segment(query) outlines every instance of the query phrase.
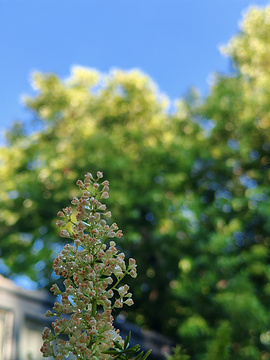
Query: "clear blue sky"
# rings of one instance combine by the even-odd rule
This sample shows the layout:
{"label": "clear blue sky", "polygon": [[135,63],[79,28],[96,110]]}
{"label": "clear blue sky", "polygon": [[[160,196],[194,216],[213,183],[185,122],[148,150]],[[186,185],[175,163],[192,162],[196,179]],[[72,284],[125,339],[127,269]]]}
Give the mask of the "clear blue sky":
{"label": "clear blue sky", "polygon": [[0,39],[1,45],[0,68],[0,133],[15,119],[25,119],[29,117],[20,102],[20,95],[33,93],[29,81],[31,73],[35,70],[46,72],[54,72],[63,77],[68,76],[70,67],[75,64],[92,67],[107,73],[113,66],[126,70],[137,67],[152,77],[162,91],[172,99],[182,97],[189,87],[193,85],[200,89],[203,94],[207,94],[209,75],[214,71],[229,73],[231,69],[230,61],[219,54],[218,46],[225,43],[238,31],[243,12],[251,5],[266,6],[270,0],[109,0],[0,0]]}

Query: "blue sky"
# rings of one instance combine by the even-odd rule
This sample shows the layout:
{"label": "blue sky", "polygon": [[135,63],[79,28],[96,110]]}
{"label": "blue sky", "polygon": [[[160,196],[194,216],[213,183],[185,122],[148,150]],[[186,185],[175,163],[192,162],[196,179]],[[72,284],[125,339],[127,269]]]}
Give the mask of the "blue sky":
{"label": "blue sky", "polygon": [[15,119],[28,119],[30,115],[19,101],[22,94],[33,94],[30,83],[30,74],[35,70],[46,72],[54,72],[63,77],[69,76],[70,67],[74,64],[96,68],[104,73],[115,67],[127,70],[137,67],[149,75],[158,85],[161,91],[165,93],[173,100],[183,96],[189,87],[195,85],[203,94],[207,94],[209,76],[215,71],[225,73],[232,71],[230,61],[219,54],[218,46],[227,42],[238,31],[243,12],[251,5],[264,6],[270,3],[268,0],[115,0],[0,0],[0,42],[1,46],[0,67],[0,133]]}

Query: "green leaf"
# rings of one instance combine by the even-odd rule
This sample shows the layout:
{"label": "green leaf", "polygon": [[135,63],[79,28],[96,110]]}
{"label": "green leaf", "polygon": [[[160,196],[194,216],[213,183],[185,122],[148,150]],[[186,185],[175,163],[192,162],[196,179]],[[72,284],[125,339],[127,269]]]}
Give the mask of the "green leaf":
{"label": "green leaf", "polygon": [[128,348],[130,339],[131,337],[131,332],[129,332],[128,336],[125,338],[124,343],[124,347],[125,349]]}

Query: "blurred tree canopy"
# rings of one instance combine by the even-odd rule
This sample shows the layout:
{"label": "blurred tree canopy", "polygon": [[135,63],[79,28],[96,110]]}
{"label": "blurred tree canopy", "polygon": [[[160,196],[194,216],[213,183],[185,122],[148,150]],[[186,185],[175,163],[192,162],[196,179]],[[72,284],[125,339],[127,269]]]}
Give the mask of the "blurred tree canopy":
{"label": "blurred tree canopy", "polygon": [[270,7],[263,9],[251,8],[244,18],[241,31],[222,50],[232,58],[235,70],[231,76],[216,75],[208,96],[204,100],[192,89],[184,99],[177,102],[174,111],[168,111],[168,101],[147,76],[138,71],[123,72],[117,69],[106,76],[87,68],[74,67],[69,78],[63,81],[53,74],[33,74],[33,85],[37,92],[36,96],[26,98],[25,102],[39,130],[29,134],[22,123],[16,123],[6,134],[7,144],[0,149],[0,223],[1,272],[8,276],[21,273],[27,274],[41,286],[49,286],[55,278],[50,264],[63,245],[55,224],[56,214],[78,192],[74,182],[88,171],[102,170],[112,186],[108,205],[125,236],[121,244],[123,249],[138,260],[139,277],[132,283],[136,310],[128,315],[128,319],[173,337],[193,360],[270,360],[270,208],[269,204],[270,98]]}

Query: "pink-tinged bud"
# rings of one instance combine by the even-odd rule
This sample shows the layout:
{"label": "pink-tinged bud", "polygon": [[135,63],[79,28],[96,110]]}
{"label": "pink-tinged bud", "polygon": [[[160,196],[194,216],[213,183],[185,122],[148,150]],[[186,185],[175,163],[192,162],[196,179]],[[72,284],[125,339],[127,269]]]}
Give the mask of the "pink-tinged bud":
{"label": "pink-tinged bud", "polygon": [[118,308],[122,308],[123,306],[123,304],[120,299],[117,299],[114,304],[114,307]]}
{"label": "pink-tinged bud", "polygon": [[91,196],[90,201],[92,204],[97,204],[98,201],[94,198],[96,197],[92,197]]}
{"label": "pink-tinged bud", "polygon": [[112,291],[111,289],[107,291],[107,297],[109,298],[113,297],[114,294],[113,289]]}
{"label": "pink-tinged bud", "polygon": [[104,192],[108,192],[109,190],[109,186],[105,185],[102,190]]}
{"label": "pink-tinged bud", "polygon": [[105,199],[109,198],[109,196],[108,192],[103,192],[101,196],[101,199]]}
{"label": "pink-tinged bud", "polygon": [[103,214],[105,217],[111,217],[111,211],[109,211]]}
{"label": "pink-tinged bud", "polygon": [[78,180],[76,183],[80,189],[80,190],[84,190],[85,188],[85,186],[81,180]]}
{"label": "pink-tinged bud", "polygon": [[114,222],[111,226],[112,231],[113,230],[117,230],[118,228],[117,224],[115,223]]}
{"label": "pink-tinged bud", "polygon": [[136,267],[136,263],[135,259],[131,258],[129,258],[129,268],[132,269]]}
{"label": "pink-tinged bud", "polygon": [[86,227],[84,222],[83,221],[79,221],[77,225],[77,229],[80,230],[84,230],[85,228]]}
{"label": "pink-tinged bud", "polygon": [[136,278],[137,276],[137,272],[135,267],[134,270],[133,268],[130,272],[130,276],[133,278]]}
{"label": "pink-tinged bud", "polygon": [[99,210],[105,211],[106,209],[106,205],[105,204],[101,204],[96,208]]}
{"label": "pink-tinged bud", "polygon": [[65,230],[61,230],[60,235],[62,237],[70,237],[70,235],[68,231],[64,229]]}
{"label": "pink-tinged bud", "polygon": [[55,326],[54,329],[55,334],[56,333],[60,333],[61,330],[59,326]]}
{"label": "pink-tinged bud", "polygon": [[97,331],[95,327],[93,326],[89,331],[90,334],[92,335],[96,335],[97,333]]}
{"label": "pink-tinged bud", "polygon": [[56,285],[58,284],[53,284],[50,289],[50,291],[54,293],[54,295],[60,295],[62,293],[58,286]]}
{"label": "pink-tinged bud", "polygon": [[106,180],[102,182],[101,185],[105,186],[109,186],[109,182],[110,181]]}
{"label": "pink-tinged bud", "polygon": [[129,306],[132,306],[134,303],[134,301],[130,298],[126,300],[125,299],[124,303]]}
{"label": "pink-tinged bud", "polygon": [[45,327],[42,333],[42,337],[44,341],[45,340],[49,339],[51,334],[51,330],[47,327]]}
{"label": "pink-tinged bud", "polygon": [[89,178],[93,180],[94,179],[92,174],[89,172],[84,176],[87,178]]}
{"label": "pink-tinged bud", "polygon": [[127,292],[128,288],[125,287],[127,286],[122,286],[118,288],[118,290],[120,297],[124,297],[124,296]]}
{"label": "pink-tinged bud", "polygon": [[122,230],[118,230],[116,233],[116,237],[121,238],[123,235]]}
{"label": "pink-tinged bud", "polygon": [[95,215],[96,220],[99,221],[100,219],[100,213],[96,212]]}
{"label": "pink-tinged bud", "polygon": [[57,214],[58,217],[65,217],[65,214],[61,211],[60,210]]}
{"label": "pink-tinged bud", "polygon": [[108,308],[112,307],[111,306],[111,301],[108,299],[107,298],[104,302],[104,306]]}
{"label": "pink-tinged bud", "polygon": [[103,177],[103,173],[100,171],[98,171],[97,174],[98,179],[102,178]]}
{"label": "pink-tinged bud", "polygon": [[69,295],[73,294],[74,290],[73,286],[71,285],[69,285],[66,289],[66,293]]}
{"label": "pink-tinged bud", "polygon": [[74,197],[71,202],[74,206],[75,205],[79,203],[79,199],[76,197]]}
{"label": "pink-tinged bud", "polygon": [[93,186],[95,190],[97,190],[99,186],[99,184],[98,183],[94,183]]}
{"label": "pink-tinged bud", "polygon": [[123,273],[119,265],[116,265],[115,270],[115,275],[119,277],[122,277],[123,275]]}
{"label": "pink-tinged bud", "polygon": [[89,216],[89,220],[91,223],[95,221],[95,216],[91,215]]}
{"label": "pink-tinged bud", "polygon": [[63,309],[63,305],[57,302],[55,302],[54,305],[53,310],[58,311],[56,312],[61,312]]}
{"label": "pink-tinged bud", "polygon": [[69,305],[65,304],[63,309],[63,313],[66,314],[73,312],[71,311],[73,310],[71,305]]}
{"label": "pink-tinged bud", "polygon": [[72,215],[73,211],[71,206],[69,207],[63,208],[63,211],[68,215]]}
{"label": "pink-tinged bud", "polygon": [[115,237],[116,233],[112,231],[110,231],[107,233],[107,237],[111,237],[111,238]]}
{"label": "pink-tinged bud", "polygon": [[113,282],[113,279],[110,277],[109,278],[108,276],[107,281],[110,286]]}
{"label": "pink-tinged bud", "polygon": [[52,347],[51,343],[47,342],[46,343],[44,342],[41,348],[40,349],[40,350],[46,358],[47,357],[54,355],[53,349],[53,345]]}
{"label": "pink-tinged bud", "polygon": [[66,225],[66,223],[65,222],[61,220],[57,220],[56,224],[58,227],[62,227]]}
{"label": "pink-tinged bud", "polygon": [[74,240],[74,243],[77,250],[78,248],[81,244],[81,241],[79,239],[75,239],[77,240]]}

